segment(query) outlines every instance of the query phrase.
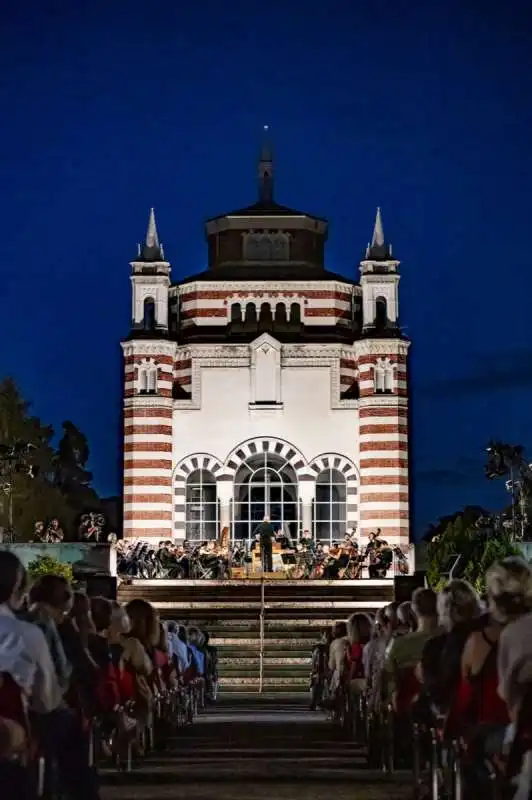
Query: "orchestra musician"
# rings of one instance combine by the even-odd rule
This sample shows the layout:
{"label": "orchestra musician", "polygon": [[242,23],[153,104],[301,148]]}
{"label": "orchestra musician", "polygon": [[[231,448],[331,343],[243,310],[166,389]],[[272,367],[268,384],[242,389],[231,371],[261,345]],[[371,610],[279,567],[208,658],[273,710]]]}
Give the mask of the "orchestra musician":
{"label": "orchestra musician", "polygon": [[61,527],[57,518],[51,520],[46,529],[44,541],[48,543],[61,543],[64,538],[64,533]]}
{"label": "orchestra musician", "polygon": [[381,530],[379,527],[376,531],[369,534],[369,542],[366,549],[366,554],[369,558],[369,564],[368,571],[370,579],[381,579],[386,577],[386,573],[392,564],[393,554],[387,542],[381,538]]}
{"label": "orchestra musician", "polygon": [[229,549],[230,539],[230,530],[228,526],[222,528],[219,539],[219,547],[221,551],[227,553]]}
{"label": "orchestra musician", "polygon": [[39,520],[34,523],[34,535],[37,541],[46,542],[46,532],[45,525],[44,521]]}

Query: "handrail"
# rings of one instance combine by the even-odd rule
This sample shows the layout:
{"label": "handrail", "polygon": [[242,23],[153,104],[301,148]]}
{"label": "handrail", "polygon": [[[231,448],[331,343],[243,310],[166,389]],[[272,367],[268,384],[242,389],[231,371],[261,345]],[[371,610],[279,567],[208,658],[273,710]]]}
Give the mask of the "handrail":
{"label": "handrail", "polygon": [[264,578],[262,575],[261,580],[261,599],[259,621],[259,687],[258,692],[263,694],[264,674],[264,641],[265,603],[265,585]]}

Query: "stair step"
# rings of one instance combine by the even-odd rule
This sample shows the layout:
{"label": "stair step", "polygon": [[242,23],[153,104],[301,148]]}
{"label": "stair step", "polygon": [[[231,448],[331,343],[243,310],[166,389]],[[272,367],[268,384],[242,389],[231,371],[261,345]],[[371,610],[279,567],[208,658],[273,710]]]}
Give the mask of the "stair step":
{"label": "stair step", "polygon": [[[264,678],[263,685],[272,687],[281,685],[288,686],[304,686],[308,689],[308,676],[289,676],[285,677],[272,677]],[[232,685],[232,686],[244,684],[252,686],[260,686],[260,677],[248,677],[242,678],[224,676],[220,678],[220,688]]]}

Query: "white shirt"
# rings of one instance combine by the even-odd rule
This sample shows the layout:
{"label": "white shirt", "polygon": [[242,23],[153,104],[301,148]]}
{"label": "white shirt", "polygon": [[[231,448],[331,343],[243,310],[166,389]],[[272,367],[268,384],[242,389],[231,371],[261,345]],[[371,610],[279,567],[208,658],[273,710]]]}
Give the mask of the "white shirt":
{"label": "white shirt", "polygon": [[501,633],[498,648],[499,694],[512,712],[518,710],[528,686],[532,681],[532,613],[529,613],[508,624]]}
{"label": "white shirt", "polygon": [[19,654],[19,659],[32,666],[26,670],[25,677],[19,669],[19,676],[13,676],[20,683],[25,680],[27,685],[22,687],[29,690],[31,708],[38,713],[48,713],[59,707],[62,702],[62,693],[59,686],[48,646],[43,633],[37,626],[29,622],[17,619],[9,607],[5,604],[0,604],[0,654],[4,642],[4,659],[8,657],[8,648],[16,648]]}

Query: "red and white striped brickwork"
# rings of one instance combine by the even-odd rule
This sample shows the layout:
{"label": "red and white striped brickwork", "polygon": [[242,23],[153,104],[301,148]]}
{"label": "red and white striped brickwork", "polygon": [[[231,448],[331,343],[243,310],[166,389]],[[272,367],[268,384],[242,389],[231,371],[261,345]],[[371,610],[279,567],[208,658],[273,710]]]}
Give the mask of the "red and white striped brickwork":
{"label": "red and white striped brickwork", "polygon": [[[376,529],[381,527],[383,538],[391,544],[407,548],[409,541],[408,409],[407,362],[408,342],[397,340],[368,340],[357,341],[354,346],[358,356],[359,384],[360,393],[359,408],[359,461],[360,481],[359,504],[359,531],[363,538]],[[392,393],[377,393],[375,382],[375,368],[380,361],[393,370]]]}
{"label": "red and white striped brickwork", "polygon": [[241,303],[243,312],[248,303],[252,302],[256,303],[258,315],[262,303],[269,302],[274,312],[277,303],[286,303],[288,313],[292,303],[300,303],[301,319],[307,325],[335,325],[343,320],[350,321],[352,313],[353,293],[360,292],[359,287],[337,282],[321,282],[311,289],[308,283],[300,282],[278,284],[253,282],[248,284],[226,282],[221,289],[220,283],[211,285],[201,282],[182,285],[178,289],[181,304],[180,313],[182,325],[226,325],[231,315],[231,306],[235,303]]}
{"label": "red and white striped brickwork", "polygon": [[175,382],[181,386],[186,391],[190,392],[192,380],[192,362],[191,353],[185,348],[177,348],[176,360],[174,367],[174,374]]}
{"label": "red and white striped brickwork", "polygon": [[[174,342],[156,341],[130,341],[123,344],[125,367],[124,411],[124,537],[144,537],[171,538],[173,525],[173,489],[172,484],[173,462],[173,409],[172,388],[176,346]],[[142,371],[156,369],[156,382],[148,393],[139,392]]]}
{"label": "red and white striped brickwork", "polygon": [[341,391],[346,391],[357,379],[358,375],[358,371],[356,357],[354,350],[352,356],[348,352],[344,352],[340,360],[340,381]]}

